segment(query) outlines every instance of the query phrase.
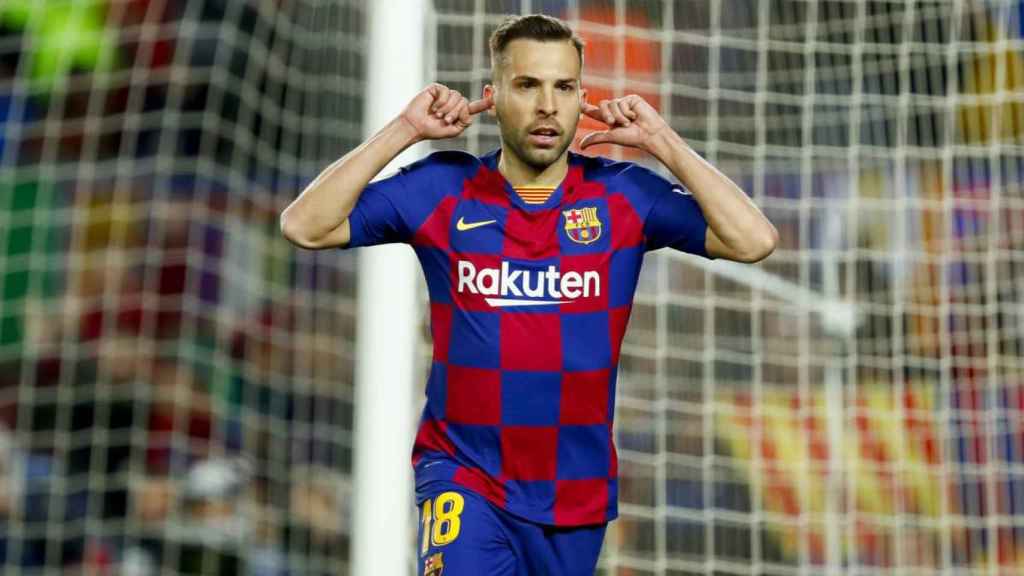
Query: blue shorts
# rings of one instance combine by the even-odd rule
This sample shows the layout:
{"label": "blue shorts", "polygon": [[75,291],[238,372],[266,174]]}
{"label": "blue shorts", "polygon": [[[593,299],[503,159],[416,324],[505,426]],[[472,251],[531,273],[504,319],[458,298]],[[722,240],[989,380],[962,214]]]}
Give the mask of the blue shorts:
{"label": "blue shorts", "polygon": [[566,528],[542,525],[523,520],[495,506],[481,496],[456,484],[433,482],[427,499],[419,504],[418,552],[417,571],[418,576],[458,576],[463,575],[524,576],[540,574],[554,576],[590,576],[594,574],[607,524]]}

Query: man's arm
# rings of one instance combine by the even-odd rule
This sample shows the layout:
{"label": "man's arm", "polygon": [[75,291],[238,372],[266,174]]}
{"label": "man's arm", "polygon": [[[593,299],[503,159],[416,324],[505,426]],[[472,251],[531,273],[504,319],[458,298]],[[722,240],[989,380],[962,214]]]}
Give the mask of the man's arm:
{"label": "man's arm", "polygon": [[581,141],[581,148],[598,143],[612,143],[640,148],[651,154],[664,164],[691,193],[699,205],[708,225],[705,242],[707,255],[742,262],[757,262],[773,252],[778,242],[778,234],[775,228],[742,190],[725,175],[697,154],[642,97],[631,95],[619,99],[602,101],[599,106],[585,105],[584,114],[610,125],[610,130],[592,133]]}
{"label": "man's arm", "polygon": [[457,91],[435,83],[422,90],[399,115],[368,140],[323,170],[281,214],[280,224],[283,235],[293,243],[306,248],[320,249],[347,245],[351,237],[348,219],[362,191],[381,170],[406,148],[422,140],[455,137],[471,124],[473,115],[490,107],[492,100],[479,100],[471,103]]}
{"label": "man's arm", "polygon": [[692,194],[708,222],[706,245],[707,255],[743,262],[757,262],[773,252],[778,242],[778,234],[775,228],[745,193],[731,180],[699,155],[672,129],[666,128],[649,140],[648,151],[667,167],[673,174]]}

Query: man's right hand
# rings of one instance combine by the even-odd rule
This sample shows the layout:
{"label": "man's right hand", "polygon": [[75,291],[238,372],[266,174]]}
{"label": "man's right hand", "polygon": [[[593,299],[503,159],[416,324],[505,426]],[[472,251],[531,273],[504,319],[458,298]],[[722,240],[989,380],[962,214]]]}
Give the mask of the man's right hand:
{"label": "man's right hand", "polygon": [[413,127],[419,139],[444,139],[458,136],[471,124],[475,115],[492,107],[494,102],[490,97],[471,102],[457,91],[438,83],[432,83],[417,94],[402,112],[400,117]]}
{"label": "man's right hand", "polygon": [[409,145],[425,139],[439,139],[459,136],[472,122],[473,116],[492,107],[494,101],[489,98],[470,102],[458,92],[435,82],[415,96],[402,112],[369,139],[324,169],[282,213],[280,223],[282,232],[289,241],[306,248],[317,249],[347,245],[352,238],[348,218],[360,195],[372,178]]}

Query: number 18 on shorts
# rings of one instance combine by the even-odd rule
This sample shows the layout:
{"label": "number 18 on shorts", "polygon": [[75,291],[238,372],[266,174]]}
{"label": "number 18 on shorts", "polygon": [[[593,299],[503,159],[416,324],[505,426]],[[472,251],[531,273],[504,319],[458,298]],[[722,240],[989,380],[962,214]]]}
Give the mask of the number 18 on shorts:
{"label": "number 18 on shorts", "polygon": [[498,576],[524,576],[538,574],[554,576],[580,576],[593,575],[605,531],[605,524],[572,528],[561,528],[536,524],[516,517],[496,507],[472,491],[458,489],[441,491],[420,503],[418,576],[452,576],[484,574]]}

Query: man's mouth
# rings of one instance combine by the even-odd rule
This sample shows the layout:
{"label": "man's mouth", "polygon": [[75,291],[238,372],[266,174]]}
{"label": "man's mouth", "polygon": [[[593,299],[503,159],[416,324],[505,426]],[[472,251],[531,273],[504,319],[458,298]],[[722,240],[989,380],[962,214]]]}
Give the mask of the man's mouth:
{"label": "man's mouth", "polygon": [[548,148],[552,147],[558,142],[559,132],[556,128],[546,126],[535,128],[529,131],[529,141],[535,146],[543,148]]}

